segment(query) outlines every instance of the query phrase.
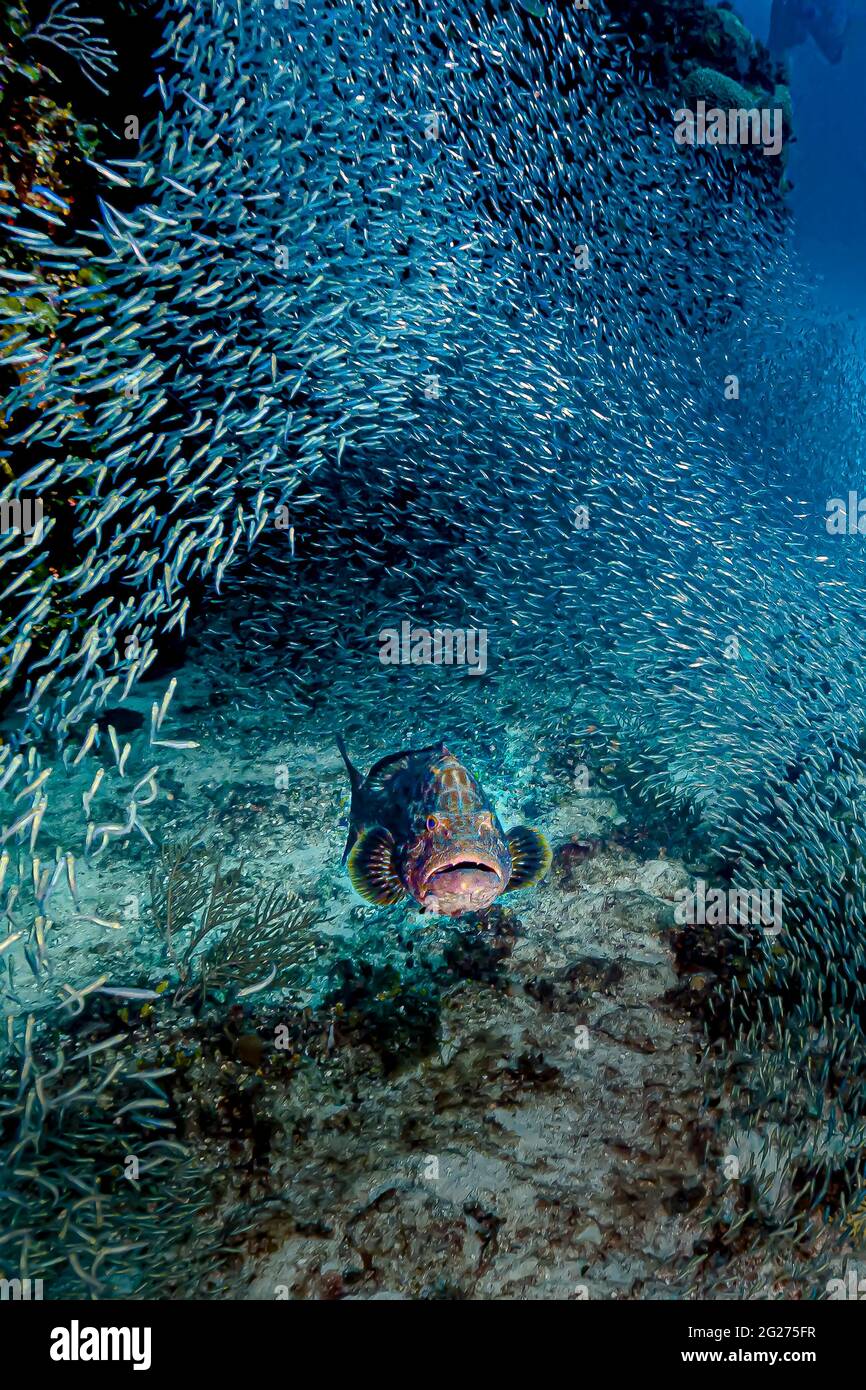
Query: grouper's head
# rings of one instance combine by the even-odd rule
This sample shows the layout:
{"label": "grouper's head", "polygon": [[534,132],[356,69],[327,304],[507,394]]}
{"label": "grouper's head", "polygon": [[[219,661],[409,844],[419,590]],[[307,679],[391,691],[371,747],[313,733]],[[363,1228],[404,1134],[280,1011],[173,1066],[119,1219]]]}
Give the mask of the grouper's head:
{"label": "grouper's head", "polygon": [[429,814],[409,855],[404,870],[404,881],[411,894],[425,910],[441,915],[452,916],[484,910],[505,890],[511,877],[512,865],[508,846],[494,815],[488,810],[478,810],[463,815]]}

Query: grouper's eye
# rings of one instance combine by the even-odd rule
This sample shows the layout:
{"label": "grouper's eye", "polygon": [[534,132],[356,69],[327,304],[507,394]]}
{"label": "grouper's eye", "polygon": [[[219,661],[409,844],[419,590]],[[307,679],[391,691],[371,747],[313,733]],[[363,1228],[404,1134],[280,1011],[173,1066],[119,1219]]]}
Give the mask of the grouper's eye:
{"label": "grouper's eye", "polygon": [[450,833],[449,828],[445,822],[435,815],[431,815],[427,817],[426,824],[428,830],[432,831],[439,830],[447,837]]}

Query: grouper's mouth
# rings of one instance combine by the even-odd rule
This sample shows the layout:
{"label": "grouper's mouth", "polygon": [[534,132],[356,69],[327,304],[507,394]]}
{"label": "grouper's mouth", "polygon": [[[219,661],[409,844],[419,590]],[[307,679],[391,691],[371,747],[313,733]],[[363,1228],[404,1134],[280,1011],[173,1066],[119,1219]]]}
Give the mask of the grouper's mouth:
{"label": "grouper's mouth", "polygon": [[420,900],[428,910],[452,916],[465,912],[480,910],[490,905],[505,886],[505,877],[501,865],[491,856],[471,851],[460,854],[438,857],[425,867],[420,887]]}
{"label": "grouper's mouth", "polygon": [[421,887],[425,890],[442,875],[448,873],[477,871],[482,874],[490,874],[495,876],[498,882],[503,883],[504,877],[501,865],[494,857],[481,852],[470,850],[464,853],[435,856],[424,868],[421,878]]}

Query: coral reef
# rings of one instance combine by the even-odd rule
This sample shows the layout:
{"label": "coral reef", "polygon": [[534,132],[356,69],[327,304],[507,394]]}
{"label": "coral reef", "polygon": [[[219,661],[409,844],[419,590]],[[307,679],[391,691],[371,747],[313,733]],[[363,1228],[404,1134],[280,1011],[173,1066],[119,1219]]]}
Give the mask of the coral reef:
{"label": "coral reef", "polygon": [[750,32],[729,5],[704,4],[702,0],[661,0],[650,9],[638,0],[612,0],[610,8],[626,30],[647,75],[665,94],[678,89],[685,74],[695,67],[708,67],[753,89],[771,89],[782,73],[782,66]]}
{"label": "coral reef", "polygon": [[167,955],[176,976],[177,997],[187,999],[198,992],[203,1003],[209,991],[238,990],[241,997],[270,988],[282,989],[304,977],[304,966],[316,949],[310,933],[314,915],[292,894],[275,887],[256,900],[242,887],[243,867],[223,872],[219,855],[194,840],[162,847],[159,860],[150,872],[151,910],[157,929],[164,935]]}
{"label": "coral reef", "polygon": [[[125,0],[101,13],[98,3],[83,17],[75,4],[58,0],[49,10],[19,2],[7,7],[0,23],[0,63],[4,75],[0,104],[0,217],[13,234],[4,240],[0,255],[4,275],[3,338],[21,339],[21,333],[39,356],[49,351],[61,318],[55,298],[75,287],[98,284],[99,270],[68,260],[62,253],[72,240],[91,231],[105,183],[97,171],[99,159],[110,153],[129,153],[128,139],[120,149],[114,127],[121,126],[131,105],[140,125],[148,119],[151,104],[143,97],[143,56],[135,41],[147,48],[154,40],[154,29],[146,0],[131,5]],[[55,243],[54,255],[40,257],[40,249],[13,235],[24,207]],[[15,368],[3,362],[0,372],[4,396],[18,378]],[[7,447],[3,452],[3,469],[11,477],[18,460]],[[123,50],[123,82],[116,76],[117,47]],[[60,506],[68,501],[61,488],[57,500]],[[15,294],[17,284],[34,291]]]}

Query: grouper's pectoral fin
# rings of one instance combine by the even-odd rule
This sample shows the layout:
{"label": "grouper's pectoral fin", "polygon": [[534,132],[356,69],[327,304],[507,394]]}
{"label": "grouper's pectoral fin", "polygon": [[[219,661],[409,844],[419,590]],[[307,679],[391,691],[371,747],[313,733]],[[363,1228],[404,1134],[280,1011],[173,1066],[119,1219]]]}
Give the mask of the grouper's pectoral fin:
{"label": "grouper's pectoral fin", "polygon": [[348,860],[348,873],[353,886],[358,893],[369,901],[382,905],[391,905],[407,895],[397,873],[394,857],[394,841],[389,832],[378,827],[369,831],[362,832],[351,850]]}
{"label": "grouper's pectoral fin", "polygon": [[552,859],[552,852],[546,838],[539,832],[524,826],[517,826],[507,834],[508,847],[512,862],[512,870],[505,892],[530,887],[544,877],[550,866]]}

